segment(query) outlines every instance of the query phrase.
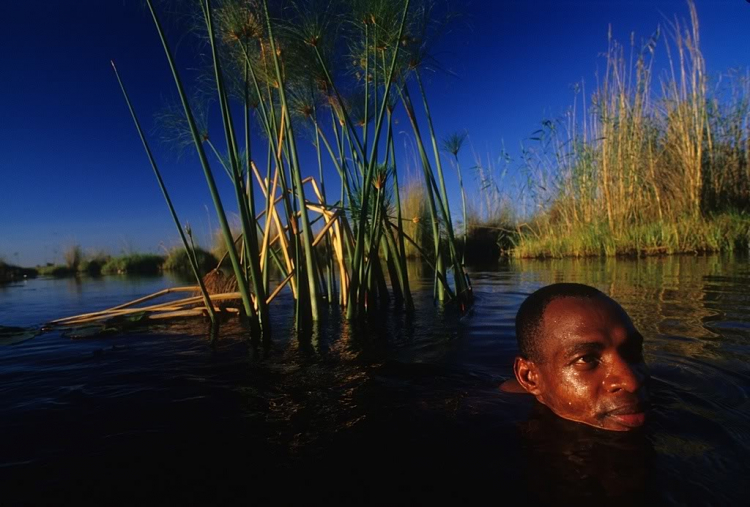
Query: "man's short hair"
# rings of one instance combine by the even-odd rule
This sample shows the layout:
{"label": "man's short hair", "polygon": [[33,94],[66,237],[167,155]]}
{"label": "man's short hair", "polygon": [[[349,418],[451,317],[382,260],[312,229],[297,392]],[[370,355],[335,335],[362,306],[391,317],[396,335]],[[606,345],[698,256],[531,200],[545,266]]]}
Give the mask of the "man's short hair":
{"label": "man's short hair", "polygon": [[543,316],[547,306],[554,300],[568,297],[583,299],[608,298],[605,294],[595,288],[583,284],[573,283],[556,283],[539,289],[526,298],[521,305],[516,316],[515,323],[516,337],[520,354],[523,358],[539,362],[541,358],[540,347]]}

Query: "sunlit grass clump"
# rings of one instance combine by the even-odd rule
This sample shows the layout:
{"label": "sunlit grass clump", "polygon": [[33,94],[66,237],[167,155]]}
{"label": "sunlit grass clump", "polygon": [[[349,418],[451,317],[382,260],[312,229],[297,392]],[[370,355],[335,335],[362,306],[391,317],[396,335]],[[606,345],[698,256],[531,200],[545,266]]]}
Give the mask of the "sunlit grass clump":
{"label": "sunlit grass clump", "polygon": [[481,264],[495,262],[501,257],[508,256],[516,246],[517,238],[516,219],[509,207],[505,206],[497,206],[492,209],[490,213],[480,213],[471,207],[467,217],[465,248],[467,264]]}
{"label": "sunlit grass clump", "polygon": [[62,256],[63,256],[64,264],[56,264],[50,263],[36,268],[40,275],[60,278],[84,275],[93,276],[101,275],[103,266],[110,260],[110,256],[106,253],[102,251],[94,251],[86,254],[78,244],[73,244],[64,248]]}
{"label": "sunlit grass clump", "polygon": [[189,274],[192,268],[189,256],[194,254],[201,276],[206,274],[218,266],[218,260],[212,253],[198,247],[194,247],[192,254],[183,248],[174,248],[170,250],[162,266],[162,270]]}
{"label": "sunlit grass clump", "polygon": [[514,255],[521,257],[551,257],[556,258],[568,256],[583,257],[625,255],[653,255],[687,253],[731,252],[747,249],[750,244],[750,216],[736,213],[724,213],[714,217],[687,217],[678,221],[657,221],[630,228],[619,233],[612,233],[602,221],[580,226],[569,235],[551,235],[532,239],[523,238],[514,251]]}
{"label": "sunlit grass clump", "polygon": [[134,253],[110,258],[103,266],[101,270],[102,274],[129,274],[152,275],[160,273],[165,261],[165,257],[153,254],[142,254]]}
{"label": "sunlit grass clump", "polygon": [[39,275],[44,276],[59,278],[73,276],[77,273],[71,270],[67,265],[59,264],[48,264],[43,266],[37,266],[36,269]]}
{"label": "sunlit grass clump", "polygon": [[[524,153],[531,184],[533,213],[521,227],[516,256],[578,256],[632,254],[638,255],[729,250],[747,245],[750,217],[750,75],[732,71],[714,83],[707,77],[700,42],[698,20],[694,5],[689,3],[691,23],[672,22],[667,29],[667,38],[659,31],[640,45],[632,38],[629,53],[611,37],[604,72],[589,102],[576,103],[563,121],[546,121],[536,137],[541,145]],[[665,72],[654,72],[654,55],[663,44],[667,63]]]}
{"label": "sunlit grass clump", "polygon": [[404,233],[413,241],[405,243],[405,256],[411,259],[420,258],[431,252],[434,244],[430,222],[429,210],[423,185],[417,180],[408,180],[401,188],[401,204],[402,226]]}
{"label": "sunlit grass clump", "polygon": [[101,274],[104,266],[110,259],[109,255],[101,251],[85,255],[83,257],[77,269],[78,273],[93,276],[97,276]]}

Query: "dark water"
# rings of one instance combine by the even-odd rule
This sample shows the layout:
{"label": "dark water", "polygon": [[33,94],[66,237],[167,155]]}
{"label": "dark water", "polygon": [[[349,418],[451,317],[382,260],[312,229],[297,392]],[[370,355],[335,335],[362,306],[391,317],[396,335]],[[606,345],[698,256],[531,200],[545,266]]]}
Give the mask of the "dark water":
{"label": "dark water", "polygon": [[[332,313],[313,336],[297,338],[290,329],[292,306],[288,299],[275,304],[275,336],[272,345],[255,344],[238,325],[226,325],[212,342],[205,326],[189,324],[87,339],[71,339],[52,332],[0,350],[0,505],[82,504],[86,505],[369,504],[389,505],[438,503],[551,504],[745,505],[750,484],[750,265],[745,258],[677,257],[634,261],[521,262],[473,273],[476,308],[462,319],[432,306],[429,293],[420,294],[416,316],[394,311],[355,329]],[[510,375],[515,346],[512,323],[518,305],[532,290],[554,281],[576,281],[595,285],[621,302],[645,336],[655,409],[645,430],[627,434],[612,433],[561,421],[524,396],[501,394],[496,387]],[[0,288],[0,325],[33,325],[60,316],[111,306],[170,285],[179,285],[178,280],[105,278],[96,281],[36,280]]]}

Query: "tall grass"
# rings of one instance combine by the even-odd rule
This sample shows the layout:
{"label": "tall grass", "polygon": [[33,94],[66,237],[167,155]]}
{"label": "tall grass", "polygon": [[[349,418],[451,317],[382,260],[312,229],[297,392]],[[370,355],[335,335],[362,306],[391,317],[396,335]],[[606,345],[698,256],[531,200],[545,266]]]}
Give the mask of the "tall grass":
{"label": "tall grass", "polygon": [[83,258],[78,269],[78,272],[92,276],[97,276],[101,274],[103,267],[111,257],[103,251],[93,251],[86,254]]}
{"label": "tall grass", "polygon": [[200,275],[204,276],[210,271],[216,268],[218,264],[218,260],[213,254],[198,247],[194,247],[189,251],[184,248],[174,248],[170,249],[162,267],[163,270],[191,274],[193,269],[193,260],[196,262]]}
{"label": "tall grass", "polygon": [[[725,249],[746,243],[750,226],[748,190],[750,183],[750,113],[747,75],[730,74],[711,86],[700,49],[699,23],[694,4],[688,1],[690,20],[687,24],[676,19],[668,25],[665,37],[660,30],[640,45],[632,37],[629,51],[610,36],[604,72],[589,102],[575,103],[564,120],[546,121],[537,135],[539,146],[524,153],[526,166],[536,184],[534,208],[543,209],[524,225],[516,256],[600,255],[665,253]],[[668,63],[664,72],[654,71],[654,54],[663,46]]]}
{"label": "tall grass", "polygon": [[[219,109],[220,132],[198,125],[197,116],[153,1],[147,0],[181,102],[184,121],[170,122],[184,127],[179,139],[192,139],[211,195],[246,315],[261,332],[270,332],[269,302],[278,291],[286,287],[295,299],[298,326],[303,327],[321,318],[321,304],[339,304],[351,319],[366,315],[370,309],[387,303],[393,298],[408,309],[413,307],[406,265],[406,244],[413,240],[405,231],[393,135],[394,115],[401,105],[409,119],[419,151],[424,193],[429,204],[430,247],[425,252],[435,269],[435,296],[440,300],[452,300],[464,308],[472,302],[470,286],[458,252],[434,127],[420,70],[427,53],[433,16],[429,3],[416,0],[366,0],[355,2],[292,2],[284,6],[262,0],[197,0],[197,19],[210,67],[210,90]],[[215,182],[215,169],[232,181],[233,205],[240,219],[241,235],[236,239],[228,224],[226,206]],[[331,203],[324,177],[324,164],[334,168],[339,177],[340,194]],[[317,156],[312,165],[299,157],[300,144],[311,139]],[[271,287],[270,269],[281,271],[282,284]],[[255,128],[267,144],[262,147],[251,145]],[[423,110],[418,115],[410,94],[414,93]],[[423,138],[424,118],[427,135]]]}
{"label": "tall grass", "polygon": [[495,262],[500,258],[510,255],[516,245],[517,239],[517,220],[511,205],[507,200],[503,199],[491,207],[488,211],[482,210],[482,206],[470,205],[468,211],[465,249],[466,253],[466,263],[471,264],[483,264]]}
{"label": "tall grass", "polygon": [[[472,199],[465,202],[463,212],[464,218],[462,223],[465,260],[468,264],[486,264],[496,262],[500,257],[507,256],[515,246],[517,223],[516,203],[510,197],[509,186],[506,178],[513,161],[504,149],[496,160],[488,156],[485,160],[475,153],[475,164],[469,168],[477,187],[472,194]],[[446,150],[452,153],[456,146],[450,138],[445,143]],[[460,167],[456,156],[455,164],[461,182]],[[460,184],[463,202],[464,187]]]}
{"label": "tall grass", "polygon": [[154,275],[160,272],[165,261],[163,256],[152,254],[140,254],[134,253],[110,258],[102,267],[102,273],[107,274],[127,274]]}
{"label": "tall grass", "polygon": [[[221,229],[217,229],[212,232],[211,237],[210,253],[217,259],[223,259],[228,256],[227,247],[223,232]],[[241,238],[242,234],[238,226],[230,222],[230,230],[234,238]]]}
{"label": "tall grass", "polygon": [[413,179],[407,179],[406,183],[401,187],[401,222],[404,235],[410,239],[405,242],[405,253],[408,258],[419,258],[429,255],[434,244],[430,223],[430,219],[425,190],[421,182]]}
{"label": "tall grass", "polygon": [[80,246],[76,244],[68,246],[64,251],[63,256],[64,260],[67,267],[73,273],[77,272],[83,260],[84,255],[82,250]]}
{"label": "tall grass", "polygon": [[461,196],[463,223],[463,244],[461,259],[462,264],[465,263],[466,249],[467,234],[469,226],[467,210],[467,205],[466,196],[460,164],[458,155],[466,138],[467,134],[465,133],[454,133],[449,135],[443,140],[442,147],[443,151],[450,153],[454,158],[453,162],[457,173]]}

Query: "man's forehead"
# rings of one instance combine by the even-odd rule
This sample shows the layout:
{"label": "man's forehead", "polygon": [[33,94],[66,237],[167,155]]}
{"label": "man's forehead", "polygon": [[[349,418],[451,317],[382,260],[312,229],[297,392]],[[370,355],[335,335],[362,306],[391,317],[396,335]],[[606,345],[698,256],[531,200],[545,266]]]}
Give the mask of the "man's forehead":
{"label": "man's forehead", "polygon": [[620,308],[618,304],[613,300],[605,295],[595,297],[567,296],[556,297],[549,302],[543,311],[543,318],[550,314],[557,316],[561,313],[565,314],[569,314],[573,312],[582,312],[596,310],[600,311],[605,310],[610,311],[614,311]]}
{"label": "man's forehead", "polygon": [[545,309],[542,316],[542,334],[547,337],[555,336],[559,338],[565,337],[575,338],[577,333],[600,331],[621,327],[627,328],[632,326],[626,313],[610,298],[604,296],[595,298],[565,297],[557,298],[550,302]]}

